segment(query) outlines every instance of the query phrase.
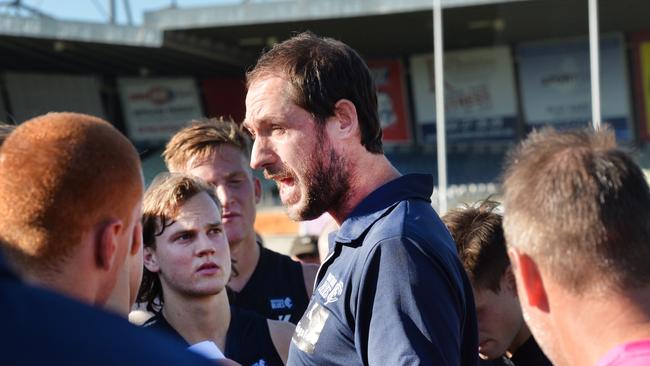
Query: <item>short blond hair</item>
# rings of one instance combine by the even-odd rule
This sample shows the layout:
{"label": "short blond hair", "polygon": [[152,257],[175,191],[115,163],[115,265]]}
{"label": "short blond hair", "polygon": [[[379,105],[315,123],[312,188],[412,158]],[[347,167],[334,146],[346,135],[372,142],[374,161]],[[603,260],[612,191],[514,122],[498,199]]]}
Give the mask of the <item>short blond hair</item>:
{"label": "short blond hair", "polygon": [[587,290],[628,289],[647,285],[650,280],[650,189],[641,170],[628,154],[617,148],[614,134],[608,127],[598,132],[588,129],[561,132],[547,128],[531,133],[509,156],[504,179],[504,228],[508,246],[517,248],[531,256],[554,280],[568,290],[577,293]]}
{"label": "short blond hair", "polygon": [[140,161],[136,150],[128,139],[107,122],[96,117],[75,113],[49,113],[20,124],[7,138],[0,152],[0,211],[3,215],[0,225],[0,238],[9,248],[14,255],[20,269],[32,271],[56,271],[64,259],[79,246],[83,235],[104,220],[116,217],[127,222],[131,222],[134,209],[140,204],[143,190],[143,182]]}
{"label": "short blond hair", "polygon": [[209,118],[211,119],[191,120],[188,126],[176,133],[167,144],[163,156],[168,170],[172,172],[178,172],[185,171],[191,161],[198,165],[218,153],[218,149],[223,145],[228,145],[237,148],[247,160],[250,160],[251,148],[251,141],[247,134],[241,130],[239,126],[231,120],[226,120],[222,118]]}

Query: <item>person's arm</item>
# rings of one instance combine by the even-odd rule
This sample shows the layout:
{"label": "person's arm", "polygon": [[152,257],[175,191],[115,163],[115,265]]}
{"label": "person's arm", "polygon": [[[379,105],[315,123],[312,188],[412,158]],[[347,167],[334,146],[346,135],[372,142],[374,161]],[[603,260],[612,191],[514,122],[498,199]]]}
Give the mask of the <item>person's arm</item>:
{"label": "person's arm", "polygon": [[285,365],[287,362],[290,343],[296,326],[291,323],[287,322],[268,319],[267,321],[271,338],[277,352]]}
{"label": "person's arm", "polygon": [[308,300],[312,294],[314,284],[319,267],[318,265],[314,264],[307,263],[303,263],[302,266],[303,276],[307,293]]}
{"label": "person's arm", "polygon": [[356,301],[355,318],[356,325],[355,340],[357,351],[365,365],[460,365],[461,360],[460,356],[462,329],[465,316],[459,295],[462,290],[449,279],[454,277],[440,263],[439,259],[433,259],[418,249],[418,244],[406,238],[394,238],[379,243],[365,262],[359,291]]}

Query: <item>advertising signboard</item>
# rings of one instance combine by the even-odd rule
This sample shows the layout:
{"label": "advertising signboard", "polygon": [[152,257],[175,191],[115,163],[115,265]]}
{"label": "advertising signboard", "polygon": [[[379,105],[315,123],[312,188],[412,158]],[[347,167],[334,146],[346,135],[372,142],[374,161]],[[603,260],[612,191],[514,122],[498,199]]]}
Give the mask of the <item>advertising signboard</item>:
{"label": "advertising signboard", "polygon": [[644,140],[650,140],[650,32],[631,34],[631,40],[634,58],[633,65],[635,85],[634,84],[637,115],[639,119],[638,124],[640,135]]}
{"label": "advertising signboard", "polygon": [[405,144],[411,142],[411,134],[406,102],[406,90],[404,86],[403,68],[401,63],[398,59],[392,60],[370,60],[367,62],[374,80],[377,89],[377,93],[379,117],[382,128],[383,138],[383,142],[389,144]]}
{"label": "advertising signboard", "polygon": [[100,94],[100,81],[94,76],[57,74],[8,72],[4,74],[5,83],[12,114],[11,118],[17,123],[22,122],[36,116],[53,111],[66,111],[90,114],[102,118],[106,118]]}
{"label": "advertising signboard", "polygon": [[[502,46],[498,47],[482,48],[445,52],[444,59],[446,130],[448,142],[502,141],[515,139],[517,135],[516,123],[517,119],[517,107],[512,59],[509,47]],[[436,135],[433,54],[421,54],[410,58],[413,94],[415,103],[417,130],[421,143],[435,143]]]}
{"label": "advertising signboard", "polygon": [[117,83],[128,133],[129,137],[136,142],[164,142],[189,121],[203,116],[199,95],[194,80],[190,78],[119,78]]}
{"label": "advertising signboard", "polygon": [[[524,118],[527,124],[531,127],[549,124],[559,128],[568,128],[580,126],[588,126],[591,120],[591,90],[589,52],[589,44],[587,38],[533,42],[518,45],[516,52],[519,67],[519,76]],[[602,120],[614,126],[617,138],[624,141],[632,139],[627,70],[625,56],[625,45],[621,34],[601,35],[600,44],[601,93],[601,106]]]}

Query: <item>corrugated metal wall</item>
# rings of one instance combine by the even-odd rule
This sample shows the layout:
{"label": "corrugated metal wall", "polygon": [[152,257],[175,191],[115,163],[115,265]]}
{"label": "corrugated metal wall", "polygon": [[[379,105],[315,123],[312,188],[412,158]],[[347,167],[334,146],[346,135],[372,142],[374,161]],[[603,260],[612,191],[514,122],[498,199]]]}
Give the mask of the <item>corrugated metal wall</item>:
{"label": "corrugated metal wall", "polygon": [[100,95],[100,81],[92,76],[87,76],[56,74],[22,73],[15,73],[9,72],[4,75],[5,84],[13,116],[18,122],[52,111],[68,111],[85,113],[104,118],[105,114]]}

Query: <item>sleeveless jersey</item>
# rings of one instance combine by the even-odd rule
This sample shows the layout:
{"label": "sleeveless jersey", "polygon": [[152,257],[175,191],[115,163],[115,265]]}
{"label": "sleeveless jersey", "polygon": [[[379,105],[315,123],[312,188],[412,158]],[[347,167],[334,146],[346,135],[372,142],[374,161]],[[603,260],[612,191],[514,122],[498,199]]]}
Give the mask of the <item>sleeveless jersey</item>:
{"label": "sleeveless jersey", "polygon": [[[231,306],[231,321],[227,333],[224,354],[227,358],[234,360],[244,366],[284,366],[283,362],[272,341],[268,326],[267,319],[250,311],[235,308]],[[185,340],[167,321],[160,311],[147,321],[143,326],[153,330],[160,331],[172,336],[185,344],[189,345]]]}
{"label": "sleeveless jersey", "polygon": [[287,321],[295,324],[299,321],[306,309],[309,301],[305,285],[301,264],[284,255],[275,252],[260,246],[260,256],[259,261],[251,277],[244,287],[241,292],[228,291],[230,304],[240,308],[253,311],[269,319]]}

